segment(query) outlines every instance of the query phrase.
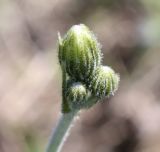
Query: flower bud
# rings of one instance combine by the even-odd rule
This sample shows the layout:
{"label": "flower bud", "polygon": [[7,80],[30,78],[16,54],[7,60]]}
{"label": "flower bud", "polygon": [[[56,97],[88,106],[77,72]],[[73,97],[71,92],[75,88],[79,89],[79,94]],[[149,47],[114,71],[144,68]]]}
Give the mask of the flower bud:
{"label": "flower bud", "polygon": [[65,68],[68,75],[76,79],[76,81],[82,81],[90,77],[90,76],[101,62],[101,54],[100,47],[94,35],[93,34],[85,25],[81,24],[80,25],[76,25],[72,26],[63,39],[62,39],[59,34],[59,61],[63,69],[64,68]]}
{"label": "flower bud", "polygon": [[86,85],[81,84],[83,83],[77,82],[72,83],[69,87],[68,85],[68,87],[66,95],[66,98],[68,102],[68,104],[71,110],[74,109],[80,109],[85,107],[87,101],[88,95],[89,94],[85,86]]}
{"label": "flower bud", "polygon": [[102,98],[106,96],[113,95],[116,90],[118,89],[119,79],[119,75],[116,74],[110,67],[106,66],[101,66],[97,68],[95,72],[91,78],[89,87],[92,93],[97,97]]}

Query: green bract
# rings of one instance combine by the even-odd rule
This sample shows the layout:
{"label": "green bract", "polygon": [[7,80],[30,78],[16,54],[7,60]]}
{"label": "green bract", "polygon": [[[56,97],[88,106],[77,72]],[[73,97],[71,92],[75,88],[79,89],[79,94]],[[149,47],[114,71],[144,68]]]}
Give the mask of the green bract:
{"label": "green bract", "polygon": [[73,77],[78,81],[87,79],[93,72],[101,63],[101,54],[100,47],[94,35],[93,34],[85,25],[81,24],[79,25],[75,25],[71,27],[71,28],[64,37],[62,40],[59,34],[59,60],[62,67],[63,68],[65,68],[69,76]]}
{"label": "green bract", "polygon": [[100,98],[111,95],[113,95],[116,90],[118,89],[119,79],[119,75],[116,74],[110,67],[106,66],[101,66],[97,68],[95,72],[92,76],[90,80],[90,83],[89,88],[90,88],[92,93],[96,96]]}

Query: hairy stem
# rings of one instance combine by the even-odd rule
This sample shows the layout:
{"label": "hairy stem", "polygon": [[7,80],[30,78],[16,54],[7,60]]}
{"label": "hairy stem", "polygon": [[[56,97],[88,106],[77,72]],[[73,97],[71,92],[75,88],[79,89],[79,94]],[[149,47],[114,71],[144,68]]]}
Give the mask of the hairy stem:
{"label": "hairy stem", "polygon": [[46,152],[60,152],[63,145],[70,129],[73,119],[76,115],[78,111],[72,111],[72,112],[61,114],[60,120],[59,121],[55,129],[54,130],[49,142]]}

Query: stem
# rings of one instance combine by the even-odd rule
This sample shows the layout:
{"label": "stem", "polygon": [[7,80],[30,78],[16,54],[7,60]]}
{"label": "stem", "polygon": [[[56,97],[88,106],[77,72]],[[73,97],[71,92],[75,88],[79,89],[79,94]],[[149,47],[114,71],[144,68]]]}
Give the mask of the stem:
{"label": "stem", "polygon": [[56,128],[53,133],[50,139],[46,152],[60,152],[63,145],[70,129],[73,119],[76,115],[78,111],[71,111],[73,112],[65,113],[61,114],[60,120],[59,121],[56,127]]}
{"label": "stem", "polygon": [[62,69],[62,113],[69,113],[70,111],[70,109],[68,103],[66,99],[66,95],[64,94],[66,94],[67,86],[67,74],[65,69],[66,68]]}

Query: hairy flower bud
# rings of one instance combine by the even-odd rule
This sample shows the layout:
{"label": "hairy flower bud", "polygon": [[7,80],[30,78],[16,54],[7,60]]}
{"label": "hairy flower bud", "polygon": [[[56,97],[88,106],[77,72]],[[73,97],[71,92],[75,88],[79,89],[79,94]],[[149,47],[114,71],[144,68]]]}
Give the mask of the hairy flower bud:
{"label": "hairy flower bud", "polygon": [[71,110],[74,109],[80,109],[85,107],[89,93],[86,88],[85,85],[81,84],[83,83],[77,82],[72,83],[69,87],[68,85],[68,87],[66,95],[66,98],[68,102],[68,104]]}
{"label": "hairy flower bud", "polygon": [[64,67],[65,69],[69,76],[70,76],[76,79],[76,81],[82,81],[88,78],[100,64],[101,62],[101,53],[99,44],[96,39],[92,32],[84,25],[82,24],[78,25],[76,25],[72,26],[63,39],[62,39],[59,34],[59,61],[63,69]]}
{"label": "hairy flower bud", "polygon": [[119,79],[119,75],[116,74],[110,67],[106,66],[101,66],[97,68],[95,72],[91,78],[90,82],[90,86],[89,84],[92,93],[96,96],[100,98],[102,98],[106,96],[113,95],[116,90],[118,89]]}

